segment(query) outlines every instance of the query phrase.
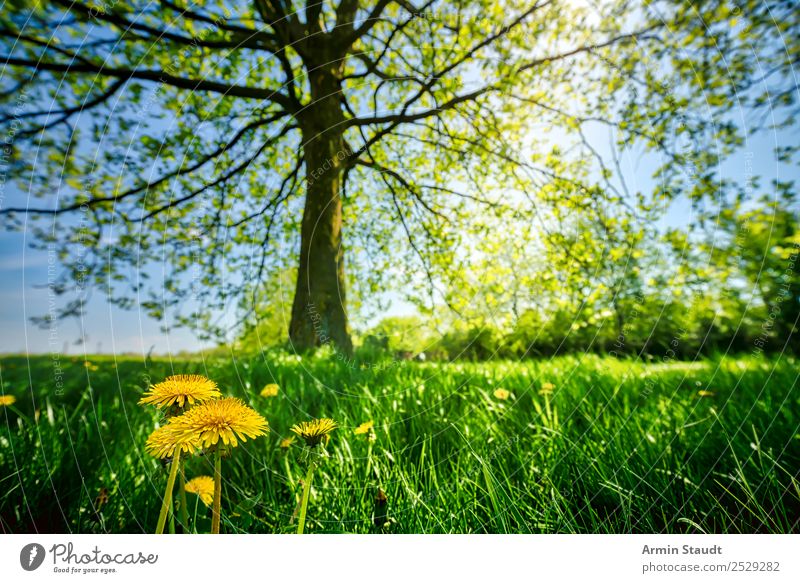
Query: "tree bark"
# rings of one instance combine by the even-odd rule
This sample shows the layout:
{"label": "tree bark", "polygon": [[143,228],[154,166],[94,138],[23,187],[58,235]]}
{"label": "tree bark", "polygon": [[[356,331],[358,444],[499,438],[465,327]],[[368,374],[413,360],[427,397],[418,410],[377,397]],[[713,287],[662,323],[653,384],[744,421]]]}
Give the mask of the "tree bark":
{"label": "tree bark", "polygon": [[341,192],[343,172],[347,154],[342,129],[343,116],[340,106],[340,79],[337,67],[321,67],[309,74],[312,102],[298,117],[303,135],[307,190],[301,228],[301,239],[299,265],[289,333],[290,341],[295,349],[300,350],[331,344],[339,351],[349,355],[352,349],[346,306],[346,291],[344,269],[344,251],[342,243],[342,205]]}

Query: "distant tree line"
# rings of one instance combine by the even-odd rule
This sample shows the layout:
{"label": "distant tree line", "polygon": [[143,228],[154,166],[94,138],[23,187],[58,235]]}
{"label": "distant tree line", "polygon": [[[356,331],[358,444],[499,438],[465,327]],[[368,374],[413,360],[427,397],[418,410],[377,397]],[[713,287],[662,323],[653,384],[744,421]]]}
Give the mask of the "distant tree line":
{"label": "distant tree line", "polygon": [[[583,223],[584,242],[564,235],[570,229],[560,229],[560,242],[567,245],[573,258],[585,255],[584,261],[569,260],[559,245],[550,246],[547,260],[524,277],[522,261],[512,277],[505,278],[504,297],[495,297],[490,310],[484,294],[477,294],[459,315],[442,305],[427,314],[386,317],[355,336],[360,358],[368,360],[383,358],[410,359],[414,358],[482,360],[496,358],[520,359],[586,352],[622,357],[638,356],[666,360],[684,360],[715,353],[800,353],[800,273],[800,234],[795,196],[788,191],[755,202],[730,204],[710,212],[706,229],[646,232],[630,226],[600,240],[584,217],[574,219]],[[264,308],[262,322],[247,331],[237,344],[241,348],[261,348],[272,345],[287,345],[286,320],[274,306]],[[536,298],[525,305],[520,298]],[[477,278],[491,278],[488,271]]]}

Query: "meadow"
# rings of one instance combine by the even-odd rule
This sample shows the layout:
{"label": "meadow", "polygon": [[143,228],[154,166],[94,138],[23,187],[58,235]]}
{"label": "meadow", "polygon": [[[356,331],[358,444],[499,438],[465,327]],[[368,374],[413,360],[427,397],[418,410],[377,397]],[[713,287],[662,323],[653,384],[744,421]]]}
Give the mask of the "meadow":
{"label": "meadow", "polygon": [[[16,396],[14,405],[0,407],[0,526],[3,532],[154,532],[167,475],[166,465],[145,453],[143,445],[159,420],[159,413],[136,403],[148,386],[173,373],[200,373],[218,382],[223,394],[240,397],[269,420],[270,434],[236,448],[223,465],[222,532],[293,533],[303,474],[301,444],[287,442],[292,424],[314,417],[330,417],[340,423],[325,451],[330,455],[314,476],[306,532],[318,533],[797,533],[800,519],[800,363],[794,358],[717,357],[698,362],[647,362],[573,355],[542,361],[437,363],[386,360],[359,364],[322,356],[305,358],[278,352],[249,357],[172,360],[101,356],[80,357],[21,356],[0,358],[2,394]],[[208,532],[211,510],[190,493],[190,531]],[[187,478],[211,474],[209,456],[194,456],[187,461]],[[259,396],[263,386],[277,383],[277,396]],[[356,433],[356,427],[371,420],[374,428]]]}

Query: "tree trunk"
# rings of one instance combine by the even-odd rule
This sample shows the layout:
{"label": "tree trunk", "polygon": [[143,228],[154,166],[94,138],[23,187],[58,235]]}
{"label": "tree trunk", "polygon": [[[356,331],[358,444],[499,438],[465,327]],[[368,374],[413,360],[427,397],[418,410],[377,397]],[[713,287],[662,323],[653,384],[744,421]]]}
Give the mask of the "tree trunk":
{"label": "tree trunk", "polygon": [[347,155],[341,127],[343,119],[339,101],[340,85],[338,70],[321,68],[310,74],[312,102],[298,117],[303,135],[307,190],[301,228],[301,241],[298,273],[289,331],[290,341],[295,349],[300,350],[331,344],[339,351],[349,355],[352,351],[347,314],[342,237],[342,201],[340,195],[343,171]]}

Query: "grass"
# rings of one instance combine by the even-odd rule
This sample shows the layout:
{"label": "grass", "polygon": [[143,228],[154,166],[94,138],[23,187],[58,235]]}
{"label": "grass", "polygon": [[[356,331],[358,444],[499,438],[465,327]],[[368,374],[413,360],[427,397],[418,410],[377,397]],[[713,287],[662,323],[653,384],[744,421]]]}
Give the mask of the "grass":
{"label": "grass", "polygon": [[[238,448],[224,464],[223,532],[294,532],[304,470],[299,442],[286,450],[278,446],[292,424],[313,417],[330,416],[340,423],[327,449],[331,457],[315,471],[306,532],[478,533],[797,532],[800,518],[800,363],[792,359],[719,358],[697,363],[648,364],[593,357],[562,357],[549,361],[436,364],[386,361],[370,367],[355,367],[340,360],[274,354],[261,357],[168,362],[90,357],[90,364],[63,356],[58,363],[64,387],[57,389],[54,362],[50,357],[8,357],[0,360],[2,393],[16,395],[17,404],[0,409],[0,526],[3,532],[154,532],[168,468],[143,452],[143,444],[159,418],[155,411],[135,404],[147,385],[173,373],[201,373],[217,381],[225,394],[241,397],[269,420],[271,434]],[[189,493],[193,530],[209,532],[211,511]],[[187,461],[187,478],[213,473],[212,460],[196,456]],[[376,440],[353,434],[353,428],[374,419]],[[281,387],[277,397],[259,397],[262,386],[275,382]],[[538,391],[546,381],[556,385],[549,398]],[[505,401],[493,395],[499,387],[511,393]]]}

